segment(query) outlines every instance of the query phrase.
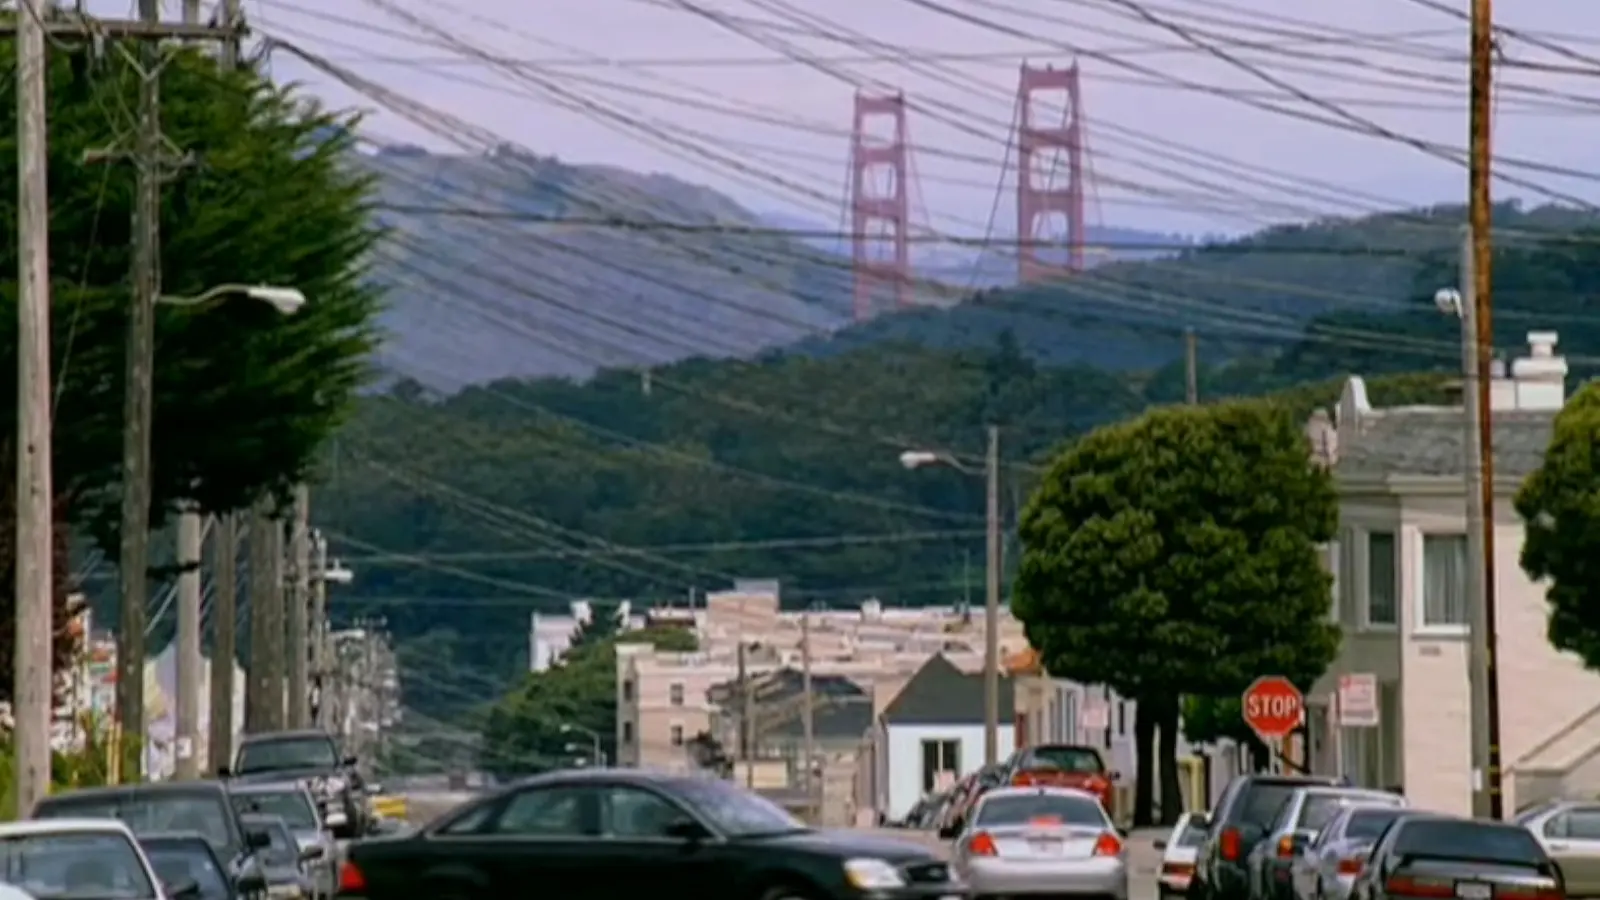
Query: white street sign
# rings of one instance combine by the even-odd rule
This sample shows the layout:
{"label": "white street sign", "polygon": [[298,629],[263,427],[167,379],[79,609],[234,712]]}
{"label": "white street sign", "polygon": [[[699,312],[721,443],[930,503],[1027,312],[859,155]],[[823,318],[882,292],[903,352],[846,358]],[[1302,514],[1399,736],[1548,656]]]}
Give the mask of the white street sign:
{"label": "white street sign", "polygon": [[1338,723],[1340,727],[1375,727],[1380,724],[1379,697],[1378,683],[1375,675],[1370,673],[1341,674],[1338,683],[1337,708],[1338,712]]}

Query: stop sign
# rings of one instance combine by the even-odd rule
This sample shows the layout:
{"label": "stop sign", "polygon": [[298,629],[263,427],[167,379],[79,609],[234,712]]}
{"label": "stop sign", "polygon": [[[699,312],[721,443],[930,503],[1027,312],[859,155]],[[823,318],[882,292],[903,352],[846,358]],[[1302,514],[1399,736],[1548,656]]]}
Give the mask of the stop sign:
{"label": "stop sign", "polygon": [[1242,695],[1243,718],[1246,724],[1265,740],[1280,739],[1287,736],[1297,728],[1302,718],[1304,701],[1302,693],[1287,679],[1281,676],[1263,676],[1251,684]]}

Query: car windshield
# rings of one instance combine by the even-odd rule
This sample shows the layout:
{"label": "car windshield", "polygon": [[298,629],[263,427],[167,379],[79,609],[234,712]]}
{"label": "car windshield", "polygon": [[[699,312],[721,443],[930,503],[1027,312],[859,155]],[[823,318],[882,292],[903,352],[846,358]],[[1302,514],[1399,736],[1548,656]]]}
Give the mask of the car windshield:
{"label": "car windshield", "polygon": [[239,750],[235,771],[240,774],[291,769],[324,769],[338,767],[339,759],[334,742],[326,736],[311,736],[256,740],[245,743]]}
{"label": "car windshield", "polygon": [[980,802],[974,824],[988,827],[1036,824],[1062,825],[1104,828],[1107,824],[1098,802],[1090,799],[1051,793],[990,795]]}
{"label": "car windshield", "polygon": [[0,879],[24,890],[39,900],[145,900],[157,897],[157,893],[131,840],[123,834],[55,832],[39,834],[17,835],[0,838]]}
{"label": "car windshield", "polygon": [[113,818],[122,821],[137,835],[179,832],[195,833],[204,837],[221,856],[230,857],[235,849],[234,836],[227,823],[233,811],[227,807],[220,792],[202,794],[153,791],[123,794],[59,795],[42,800],[33,817],[43,819],[76,818]]}
{"label": "car windshield", "polygon": [[1483,862],[1535,866],[1547,863],[1547,856],[1531,833],[1519,826],[1476,821],[1420,820],[1405,825],[1403,831],[1396,837],[1393,851],[1396,856],[1430,857],[1473,860]]}
{"label": "car windshield", "polygon": [[1406,812],[1400,807],[1386,808],[1359,809],[1352,812],[1344,831],[1347,838],[1365,842],[1374,842],[1393,821]]}
{"label": "car windshield", "polygon": [[1285,801],[1303,785],[1292,783],[1264,781],[1258,780],[1245,787],[1243,797],[1237,806],[1236,821],[1265,827],[1276,818]]}
{"label": "car windshield", "polygon": [[1202,845],[1208,833],[1208,829],[1204,826],[1196,823],[1191,817],[1185,825],[1176,842],[1176,846],[1185,848],[1198,847]]}
{"label": "car windshield", "polygon": [[1356,792],[1316,792],[1308,795],[1301,807],[1297,829],[1318,832],[1328,825],[1334,818],[1355,802],[1399,806],[1399,798]]}
{"label": "car windshield", "polygon": [[1020,764],[1020,768],[1048,768],[1073,773],[1101,773],[1104,769],[1104,764],[1098,752],[1092,748],[1068,746],[1053,746],[1047,745],[1032,748],[1025,752]]}
{"label": "car windshield", "polygon": [[169,887],[188,880],[195,883],[203,900],[226,900],[230,893],[226,877],[221,870],[215,857],[203,842],[183,840],[157,840],[143,842],[143,847],[159,879]]}
{"label": "car windshield", "polygon": [[298,845],[282,819],[252,816],[245,819],[246,831],[266,833],[270,845],[263,849],[262,855],[268,862],[279,865],[298,863]]}
{"label": "car windshield", "polygon": [[233,806],[240,815],[260,815],[280,818],[294,831],[313,831],[319,828],[317,816],[307,794],[296,788],[286,788],[281,790],[256,790],[236,792],[231,795]]}
{"label": "car windshield", "polygon": [[718,779],[690,779],[681,783],[681,795],[719,830],[730,836],[749,836],[786,833],[805,830],[807,826],[782,808],[763,797]]}

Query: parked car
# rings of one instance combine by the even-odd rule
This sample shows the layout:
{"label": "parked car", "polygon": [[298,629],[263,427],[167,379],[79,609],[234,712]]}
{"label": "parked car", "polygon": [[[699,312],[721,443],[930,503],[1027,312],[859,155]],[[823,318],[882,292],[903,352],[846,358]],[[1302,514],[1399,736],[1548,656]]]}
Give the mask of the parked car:
{"label": "parked car", "polygon": [[1283,802],[1261,841],[1251,850],[1246,860],[1252,900],[1292,900],[1291,872],[1293,864],[1304,852],[1324,826],[1339,813],[1346,804],[1356,802],[1378,805],[1404,806],[1404,799],[1391,793],[1352,787],[1315,786],[1296,789]]}
{"label": "parked car", "polygon": [[975,896],[1077,895],[1125,900],[1128,896],[1128,875],[1122,838],[1096,795],[1077,789],[1046,787],[1000,787],[985,793],[975,804],[961,833],[953,835],[952,859],[957,873]]}
{"label": "parked car", "polygon": [[195,833],[140,834],[138,841],[163,884],[171,886],[191,882],[196,886],[191,900],[237,900],[238,894],[210,844],[203,836]]}
{"label": "parked car", "polygon": [[1600,896],[1600,804],[1592,801],[1556,801],[1525,812],[1517,817],[1516,822],[1529,830],[1561,869],[1566,880],[1566,888],[1573,896]]}
{"label": "parked car", "polygon": [[266,835],[266,845],[260,854],[269,894],[275,900],[318,900],[318,887],[311,877],[306,865],[312,852],[319,848],[301,848],[287,823],[281,817],[258,815],[242,816],[247,832],[258,832]]}
{"label": "parked car", "polygon": [[1114,785],[1120,774],[1107,768],[1099,750],[1090,746],[1067,744],[1042,744],[1017,750],[1006,763],[1002,781],[1015,786],[1053,786],[1080,789],[1095,795],[1112,817],[1116,815]]}
{"label": "parked car", "polygon": [[324,823],[338,838],[351,838],[369,833],[372,819],[366,788],[358,771],[356,757],[342,755],[334,739],[325,732],[314,729],[246,734],[242,739],[231,769],[219,773],[233,784],[272,783],[294,780],[305,782],[318,801]]}
{"label": "parked car", "polygon": [[256,851],[264,845],[259,840],[248,837],[223,785],[215,781],[186,781],[73,790],[45,797],[31,812],[31,819],[93,818],[121,820],[136,835],[178,832],[200,833],[211,845],[243,900],[266,900],[266,883]]}
{"label": "parked car", "polygon": [[1212,812],[1207,835],[1197,854],[1190,895],[1201,900],[1249,900],[1250,884],[1246,864],[1250,853],[1263,838],[1281,806],[1297,790],[1304,787],[1333,785],[1333,779],[1324,777],[1275,775],[1244,775],[1233,779],[1223,791]]}
{"label": "parked car", "polygon": [[966,819],[975,803],[987,792],[1005,783],[1006,769],[1004,763],[980,769],[963,778],[952,792],[952,800],[943,822],[939,825],[941,829],[959,829]]}
{"label": "parked car", "polygon": [[142,900],[173,900],[194,895],[194,885],[182,882],[164,885],[125,823],[101,817],[12,822],[0,824],[0,880],[36,898],[70,897],[75,898],[115,897]]}
{"label": "parked car", "polygon": [[1361,870],[1373,844],[1387,827],[1406,812],[1404,804],[1367,805],[1346,804],[1320,831],[1315,839],[1295,860],[1291,869],[1291,887],[1296,900],[1348,900],[1350,888]]}
{"label": "parked car", "polygon": [[305,868],[313,883],[318,896],[331,897],[336,891],[338,847],[331,833],[323,827],[318,805],[306,787],[298,782],[249,784],[235,787],[229,792],[235,808],[242,816],[265,815],[281,818],[291,830],[301,852]]}
{"label": "parked car", "polygon": [[1197,852],[1207,834],[1208,820],[1204,813],[1182,813],[1168,837],[1155,841],[1154,848],[1162,854],[1161,865],[1157,876],[1158,900],[1176,900],[1187,895],[1193,875]]}
{"label": "parked car", "polygon": [[1455,898],[1459,900],[1565,900],[1566,890],[1562,872],[1529,831],[1516,824],[1411,813],[1397,818],[1377,841],[1350,891],[1351,900],[1417,900],[1421,898]]}
{"label": "parked car", "polygon": [[945,861],[923,845],[848,831],[815,831],[763,797],[727,781],[622,769],[587,769],[556,772],[529,779],[470,801],[413,834],[403,837],[366,839],[349,844],[340,872],[340,896],[373,900],[410,900],[414,897],[458,898],[523,896],[540,885],[580,885],[585,895],[601,898],[643,897],[686,884],[705,897],[750,898],[933,900],[963,893]]}

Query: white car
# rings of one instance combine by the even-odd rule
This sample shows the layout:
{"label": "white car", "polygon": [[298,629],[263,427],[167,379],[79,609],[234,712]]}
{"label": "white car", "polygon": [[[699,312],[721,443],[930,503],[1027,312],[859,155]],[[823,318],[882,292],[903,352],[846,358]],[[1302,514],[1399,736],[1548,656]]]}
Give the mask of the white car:
{"label": "white car", "polygon": [[952,848],[952,865],[975,896],[1083,895],[1115,900],[1129,900],[1126,855],[1122,837],[1095,795],[1079,789],[1052,787],[1007,787],[991,790],[978,798]]}
{"label": "white car", "polygon": [[1182,813],[1167,839],[1155,841],[1155,849],[1162,852],[1161,866],[1158,876],[1158,900],[1173,900],[1187,895],[1194,871],[1199,849],[1206,836],[1208,827],[1204,814]]}
{"label": "white car", "polygon": [[163,885],[127,824],[113,819],[62,819],[24,821],[0,824],[0,880],[35,896],[112,896],[132,900],[175,900],[193,889],[193,885]]}

